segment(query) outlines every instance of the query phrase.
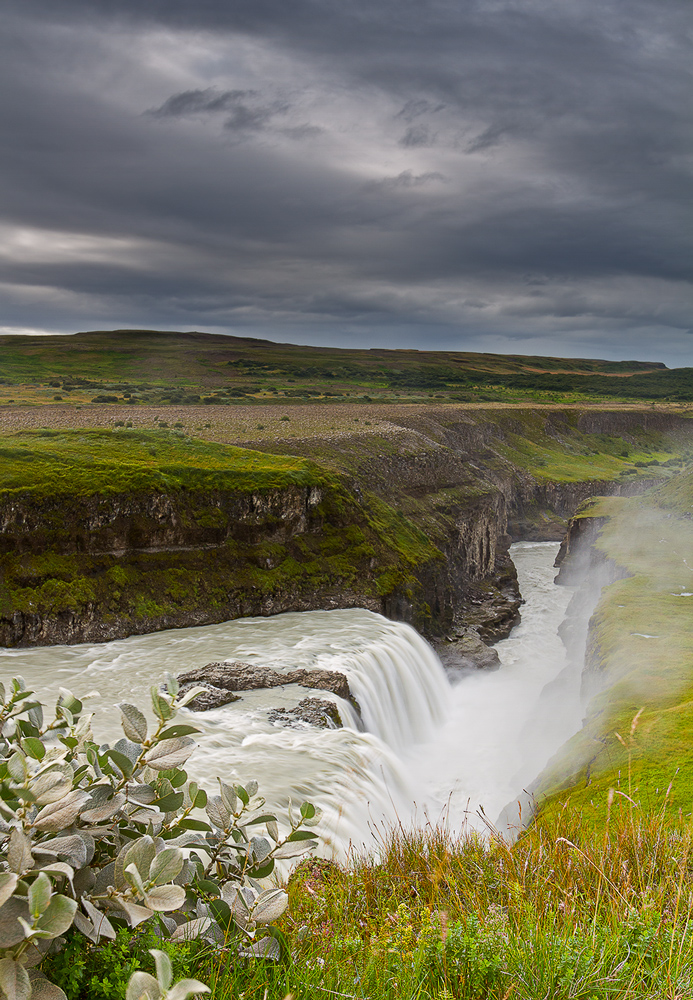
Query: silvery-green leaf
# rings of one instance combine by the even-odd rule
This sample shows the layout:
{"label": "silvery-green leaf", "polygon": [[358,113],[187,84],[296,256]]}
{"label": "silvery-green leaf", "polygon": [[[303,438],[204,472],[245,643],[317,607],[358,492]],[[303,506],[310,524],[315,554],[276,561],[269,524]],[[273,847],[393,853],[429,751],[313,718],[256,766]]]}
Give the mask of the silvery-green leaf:
{"label": "silvery-green leaf", "polygon": [[[74,877],[74,870],[71,866],[64,862],[56,861],[51,861],[44,864],[42,863],[40,867],[32,870],[34,872],[40,871],[60,876],[65,876],[71,882]],[[89,869],[81,869],[80,873],[84,871],[89,871]]]}
{"label": "silvery-green leaf", "polygon": [[32,988],[31,1000],[67,1000],[66,994],[56,985],[48,981],[43,974],[36,969],[29,970],[29,976]]}
{"label": "silvery-green leaf", "polygon": [[6,957],[0,960],[0,986],[8,1000],[30,1000],[32,989],[28,974],[24,966],[10,958]]}
{"label": "silvery-green leaf", "polygon": [[127,783],[126,790],[128,799],[145,805],[151,803],[157,798],[157,794],[155,790],[151,785],[135,783]]}
{"label": "silvery-green leaf", "polygon": [[211,989],[197,980],[189,979],[183,979],[173,986],[166,996],[166,1000],[185,1000],[193,994],[206,993],[210,993]]}
{"label": "silvery-green leaf", "polygon": [[78,868],[87,863],[87,844],[81,836],[75,834],[51,839],[34,846],[34,854],[38,857],[44,856],[65,858],[73,867]]}
{"label": "silvery-green leaf", "polygon": [[124,873],[125,879],[132,888],[136,890],[140,897],[145,897],[145,892],[142,878],[135,863],[125,866]]}
{"label": "silvery-green leaf", "polygon": [[114,898],[109,904],[115,908],[122,911],[126,916],[131,927],[134,928],[152,916],[154,911],[146,907],[131,902],[119,896]]}
{"label": "silvery-green leaf", "polygon": [[51,937],[57,937],[64,933],[68,930],[72,923],[78,902],[63,895],[56,894],[52,896],[49,905],[38,921],[38,928],[50,934]]}
{"label": "silvery-green leaf", "polygon": [[229,812],[220,796],[209,796],[205,810],[211,822],[220,829],[224,830],[229,826],[231,817]]}
{"label": "silvery-green leaf", "polygon": [[[98,896],[104,894],[110,886],[116,887],[115,862],[111,862],[96,873],[96,880],[93,887],[93,895]],[[125,888],[124,884],[119,888]]]}
{"label": "silvery-green leaf", "polygon": [[180,886],[171,884],[167,885],[156,886],[145,894],[145,901],[147,906],[152,910],[165,912],[174,910],[180,908],[184,903],[186,896],[184,888]]}
{"label": "silvery-green leaf", "polygon": [[27,714],[30,723],[37,729],[42,729],[43,725],[43,710],[41,704],[37,704],[29,709]]}
{"label": "silvery-green leaf", "polygon": [[160,720],[165,722],[171,719],[174,713],[170,703],[159,691],[155,686],[150,689],[152,703],[152,707],[155,714]]}
{"label": "silvery-green leaf", "polygon": [[35,828],[48,832],[56,832],[72,825],[84,804],[90,800],[87,793],[76,788],[58,801],[49,803],[38,814],[33,823]]}
{"label": "silvery-green leaf", "polygon": [[82,702],[68,689],[60,686],[59,691],[59,695],[58,704],[62,707],[67,709],[74,715],[81,713],[83,707]]}
{"label": "silvery-green leaf", "polygon": [[7,769],[11,777],[18,783],[23,783],[26,779],[28,775],[28,768],[26,756],[20,751],[15,751],[6,762]]}
{"label": "silvery-green leaf", "polygon": [[251,918],[256,924],[261,925],[267,924],[279,918],[285,911],[288,905],[288,895],[282,889],[269,889],[262,892],[257,899],[251,911]]}
{"label": "silvery-green leaf", "polygon": [[297,857],[317,847],[317,840],[301,840],[303,841],[290,842],[286,843],[274,852],[274,858],[278,860]]}
{"label": "silvery-green leaf", "polygon": [[147,739],[147,723],[146,718],[142,712],[134,705],[127,703],[119,703],[118,707],[121,713],[121,724],[126,737],[130,740],[141,744]]}
{"label": "silvery-green leaf", "polygon": [[225,883],[221,888],[221,897],[233,911],[236,901],[236,897],[239,892],[239,885],[232,883]]}
{"label": "silvery-green leaf", "polygon": [[254,859],[258,862],[264,861],[270,854],[272,850],[272,847],[266,839],[262,837],[253,837],[250,842],[252,852]]}
{"label": "silvery-green leaf", "polygon": [[60,799],[72,789],[73,772],[69,764],[54,764],[41,772],[32,780],[31,789],[39,806],[45,805]]}
{"label": "silvery-green leaf", "polygon": [[42,871],[31,884],[28,891],[28,899],[29,909],[32,916],[37,917],[46,910],[50,901],[52,892],[52,887],[49,877]]}
{"label": "silvery-green leaf", "polygon": [[181,708],[186,706],[198,696],[198,695],[207,691],[206,687],[198,685],[193,687],[187,691],[176,702],[176,707]]}
{"label": "silvery-green leaf", "polygon": [[258,790],[258,784],[256,780],[251,780],[246,783],[245,788],[250,798],[256,795]]}
{"label": "silvery-green leaf", "polygon": [[4,872],[0,874],[0,907],[11,897],[17,884],[19,874]]}
{"label": "silvery-green leaf", "polygon": [[84,822],[91,823],[100,823],[112,818],[126,803],[126,796],[122,793],[118,793],[101,805],[94,808],[87,809],[81,813],[81,817]]}
{"label": "silvery-green leaf", "polygon": [[73,926],[82,934],[95,944],[98,944],[99,936],[91,920],[79,911],[76,911],[73,922]]}
{"label": "silvery-green leaf", "polygon": [[136,971],[131,977],[128,983],[126,994],[126,1000],[161,1000],[163,994],[155,978],[146,972]]}
{"label": "silvery-green leaf", "polygon": [[168,770],[182,766],[187,760],[195,749],[195,741],[188,737],[182,737],[177,739],[165,740],[157,744],[148,751],[144,759],[147,765],[157,771]]}
{"label": "silvery-green leaf", "polygon": [[167,954],[161,950],[155,949],[149,949],[149,953],[153,956],[156,968],[156,978],[162,990],[167,991],[171,985],[173,978],[171,963]]}
{"label": "silvery-green leaf", "polygon": [[235,790],[219,778],[217,778],[220,788],[220,794],[226,808],[231,814],[235,813],[238,799]]}
{"label": "silvery-green leaf", "polygon": [[266,937],[254,942],[249,948],[242,949],[238,954],[242,957],[260,957],[277,961],[281,956],[281,949],[277,940],[271,937]]}
{"label": "silvery-green leaf", "polygon": [[0,908],[0,949],[10,949],[25,939],[24,929],[20,923],[20,919],[29,920],[29,914],[27,900],[13,895]]}
{"label": "silvery-green leaf", "polygon": [[177,696],[179,689],[179,683],[177,678],[169,672],[166,672],[165,679],[166,686],[169,694],[175,698]]}
{"label": "silvery-green leaf", "polygon": [[105,914],[98,909],[91,901],[83,898],[82,905],[89,916],[92,923],[98,935],[104,937],[111,939],[115,939],[116,933],[112,925]]}
{"label": "silvery-green leaf", "polygon": [[162,885],[175,879],[180,873],[184,864],[184,857],[182,851],[176,847],[167,847],[157,855],[153,860],[150,867],[148,877],[149,881],[156,885]]}
{"label": "silvery-green leaf", "polygon": [[17,874],[22,874],[33,866],[31,847],[31,842],[20,829],[14,828],[10,834],[7,859],[10,869]]}
{"label": "silvery-green leaf", "polygon": [[205,933],[212,926],[212,920],[208,917],[196,918],[178,926],[171,936],[170,941],[174,943],[187,940],[191,940]]}
{"label": "silvery-green leaf", "polygon": [[278,824],[273,820],[268,820],[265,825],[269,835],[276,843],[279,839]]}
{"label": "silvery-green leaf", "polygon": [[145,878],[147,877],[152,863],[156,855],[156,847],[153,840],[150,836],[146,835],[135,840],[124,855],[123,860],[123,871],[130,865],[135,865],[141,877]]}

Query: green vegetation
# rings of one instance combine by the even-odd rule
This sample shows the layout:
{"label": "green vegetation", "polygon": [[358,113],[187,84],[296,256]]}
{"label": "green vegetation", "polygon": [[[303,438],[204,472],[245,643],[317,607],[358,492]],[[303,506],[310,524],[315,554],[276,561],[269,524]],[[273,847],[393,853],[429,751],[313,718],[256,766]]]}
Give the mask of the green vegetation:
{"label": "green vegetation", "polygon": [[[411,593],[417,586],[417,570],[442,555],[418,528],[370,493],[359,503],[338,475],[305,458],[263,453],[191,439],[167,430],[140,432],[126,429],[114,431],[29,432],[2,439],[0,501],[11,505],[20,497],[34,523],[28,535],[24,524],[7,524],[0,561],[0,617],[10,618],[16,613],[53,619],[64,613],[87,617],[95,607],[105,628],[122,619],[138,632],[198,621],[200,613],[218,620],[259,612],[268,598],[280,606],[300,595],[355,593],[375,601],[399,588]],[[85,522],[96,522],[87,551],[79,539]]]}
{"label": "green vegetation", "polygon": [[582,808],[595,824],[602,824],[605,794],[610,787],[634,800],[640,810],[658,810],[666,800],[669,807],[689,812],[693,793],[693,748],[689,740],[693,725],[693,636],[690,629],[693,585],[693,474],[680,475],[640,497],[601,499],[581,512],[581,519],[605,518],[596,548],[628,575],[605,588],[591,620],[587,675],[601,691],[590,702],[584,728],[568,742],[543,776],[539,794],[550,796],[544,809],[561,809],[568,795],[572,807]]}
{"label": "green vegetation", "polygon": [[[688,888],[693,872],[690,824],[669,811],[643,817],[632,811],[625,800],[613,799],[607,824],[598,833],[583,825],[577,810],[540,822],[512,847],[495,838],[487,842],[473,836],[454,841],[440,829],[386,835],[378,859],[353,857],[346,866],[311,858],[300,863],[288,882],[289,907],[279,924],[286,947],[279,962],[231,961],[196,941],[176,947],[159,943],[171,953],[177,975],[193,975],[212,986],[212,1000],[284,1000],[288,993],[299,1000],[339,996],[361,1000],[535,1000],[542,996],[558,1000],[683,1000],[693,985],[692,901]],[[109,1000],[123,1000],[123,983],[133,966],[152,967],[145,950],[152,938],[120,932],[115,941],[97,949],[75,947],[50,963],[70,1000],[99,999],[99,973],[112,984]]]}
{"label": "green vegetation", "polygon": [[307,459],[274,455],[206,442],[176,433],[125,429],[115,432],[94,430],[72,431],[30,431],[2,437],[0,447],[0,498],[19,492],[48,497],[69,494],[74,496],[107,495],[137,491],[223,490],[259,491],[296,486],[323,485],[326,481],[325,473]]}
{"label": "green vegetation", "polygon": [[[218,778],[220,795],[207,796],[182,768],[194,750],[196,727],[173,722],[178,711],[205,689],[196,686],[181,694],[176,678],[168,677],[165,689],[152,687],[153,730],[137,705],[119,704],[124,737],[111,746],[95,743],[89,715],[83,716],[82,701],[62,688],[52,721],[19,676],[6,689],[0,684],[0,812],[4,818],[0,835],[0,982],[5,1000],[65,1000],[65,992],[46,983],[65,977],[68,988],[74,987],[80,962],[61,963],[52,958],[65,945],[65,935],[72,931],[71,954],[84,954],[106,940],[120,945],[118,928],[139,939],[145,922],[173,943],[195,939],[223,946],[226,953],[279,958],[281,933],[271,926],[287,908],[288,895],[279,888],[262,888],[257,881],[272,874],[276,860],[297,857],[317,847],[316,835],[306,828],[319,819],[315,807],[305,801],[280,835],[277,817],[266,809],[255,782],[231,786]],[[127,1000],[182,1000],[209,989],[197,980],[187,980],[172,987],[173,969],[168,954],[155,949],[156,976],[137,970],[128,979]]]}
{"label": "green vegetation", "polygon": [[425,400],[514,403],[529,400],[549,402],[578,402],[588,400],[692,401],[693,397],[693,369],[668,370],[662,363],[628,362],[403,350],[355,350],[303,347],[258,340],[193,333],[126,330],[82,333],[66,337],[0,337],[0,387],[7,386],[7,397],[0,402],[65,403],[188,405],[235,405],[239,403],[349,400],[362,403]]}

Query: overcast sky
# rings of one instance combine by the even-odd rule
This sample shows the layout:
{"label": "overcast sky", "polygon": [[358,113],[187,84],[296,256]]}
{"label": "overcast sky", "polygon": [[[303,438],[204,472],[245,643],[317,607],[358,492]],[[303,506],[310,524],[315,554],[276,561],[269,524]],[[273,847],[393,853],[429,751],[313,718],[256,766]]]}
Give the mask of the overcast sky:
{"label": "overcast sky", "polygon": [[693,366],[692,294],[691,87],[693,17],[689,0],[58,0],[1,0],[0,330],[55,332],[133,327],[236,333],[304,344],[435,348],[655,360]]}

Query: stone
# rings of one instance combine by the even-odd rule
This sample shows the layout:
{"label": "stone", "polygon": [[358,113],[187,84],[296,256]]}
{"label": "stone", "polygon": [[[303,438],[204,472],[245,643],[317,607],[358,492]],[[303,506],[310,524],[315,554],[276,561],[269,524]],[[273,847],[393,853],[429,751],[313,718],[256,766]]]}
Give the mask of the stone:
{"label": "stone", "polygon": [[[289,684],[297,684],[309,688],[326,690],[346,700],[353,701],[346,676],[341,673],[322,669],[310,670],[299,668],[285,672],[281,672],[265,666],[248,664],[240,661],[224,662],[213,662],[179,675],[178,680],[181,685],[203,684],[208,688],[230,692],[261,689],[283,686]],[[198,708],[196,697],[192,707]]]}
{"label": "stone", "polygon": [[495,649],[487,645],[476,632],[470,631],[460,636],[455,636],[451,641],[437,645],[436,650],[446,670],[451,673],[473,670],[496,670],[502,665]]}
{"label": "stone", "polygon": [[196,711],[205,711],[217,708],[230,703],[240,700],[240,696],[236,695],[233,691],[207,683],[191,683],[181,684],[179,694],[182,695],[192,688],[202,686],[206,689],[198,695],[189,703],[188,707]]}
{"label": "stone", "polygon": [[308,697],[299,702],[297,706],[291,709],[279,708],[271,710],[269,714],[269,720],[274,723],[278,723],[288,727],[294,727],[298,724],[307,724],[317,728],[329,729],[342,728],[342,722],[336,704],[330,700]]}

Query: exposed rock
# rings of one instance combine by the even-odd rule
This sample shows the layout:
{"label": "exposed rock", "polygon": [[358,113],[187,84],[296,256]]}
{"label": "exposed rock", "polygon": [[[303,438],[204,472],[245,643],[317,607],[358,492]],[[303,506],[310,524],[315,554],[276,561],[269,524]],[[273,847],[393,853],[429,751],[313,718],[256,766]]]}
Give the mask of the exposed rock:
{"label": "exposed rock", "polygon": [[436,650],[446,671],[453,673],[472,670],[495,670],[502,666],[496,650],[486,644],[475,631],[471,631],[449,642],[437,644]]}
{"label": "exposed rock", "polygon": [[203,684],[191,683],[182,684],[180,688],[180,695],[184,694],[193,687],[203,686],[205,691],[196,696],[189,704],[188,707],[196,711],[205,711],[217,708],[230,703],[240,700],[240,696],[236,695],[233,691],[210,684],[206,683]]}
{"label": "exposed rock", "polygon": [[291,709],[279,708],[271,710],[269,714],[269,720],[290,727],[294,727],[298,724],[303,723],[319,728],[342,728],[342,721],[335,703],[328,700],[309,697],[300,701],[297,706]]}
{"label": "exposed rock", "polygon": [[239,661],[231,662],[214,662],[179,675],[178,680],[181,685],[202,684],[226,691],[242,691],[277,687],[289,684],[296,684],[310,688],[327,690],[338,696],[347,700],[352,700],[346,676],[340,673],[321,669],[311,670],[299,668],[283,673],[264,666],[257,666]]}

